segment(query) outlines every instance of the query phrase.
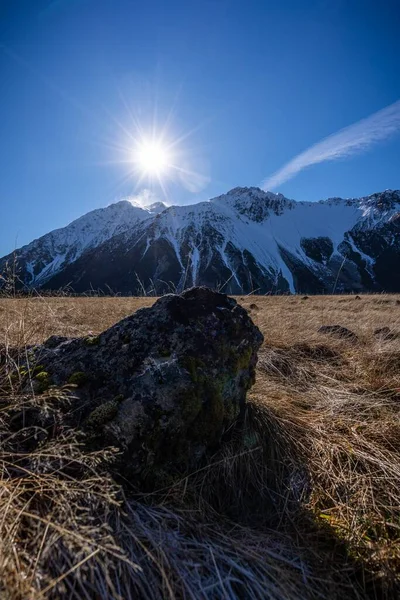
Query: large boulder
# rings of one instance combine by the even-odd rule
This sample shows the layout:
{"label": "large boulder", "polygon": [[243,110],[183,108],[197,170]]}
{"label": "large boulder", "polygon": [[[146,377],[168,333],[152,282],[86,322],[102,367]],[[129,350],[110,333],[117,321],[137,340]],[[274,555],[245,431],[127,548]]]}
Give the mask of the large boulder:
{"label": "large boulder", "polygon": [[33,351],[36,367],[36,385],[39,392],[52,385],[72,384],[73,404],[71,413],[79,425],[88,432],[89,438],[102,445],[114,445],[122,451],[120,464],[126,477],[154,478],[159,481],[159,474],[174,475],[196,467],[207,453],[216,447],[226,432],[244,412],[247,391],[254,382],[258,350],[263,340],[262,335],[245,310],[232,298],[205,288],[193,288],[179,295],[168,295],[161,298],[150,308],[143,308],[95,337],[71,339],[54,336]]}

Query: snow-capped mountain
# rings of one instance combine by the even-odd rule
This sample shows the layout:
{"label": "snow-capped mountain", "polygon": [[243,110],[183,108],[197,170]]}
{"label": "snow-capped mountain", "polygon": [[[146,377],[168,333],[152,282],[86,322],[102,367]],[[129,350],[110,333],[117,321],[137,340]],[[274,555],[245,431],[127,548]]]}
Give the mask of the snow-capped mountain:
{"label": "snow-capped mountain", "polygon": [[220,288],[229,293],[305,292],[360,291],[400,291],[400,191],[387,191],[356,199],[334,198],[318,202],[297,202],[257,188],[235,188],[226,194],[194,205],[168,207],[157,205],[146,210],[121,202],[88,214],[63,229],[55,231],[16,252],[21,278],[26,285],[56,289],[70,284],[78,293],[93,288],[133,294],[152,291],[159,293],[201,284]]}
{"label": "snow-capped mountain", "polygon": [[12,265],[16,257],[18,266],[18,275],[26,286],[39,287],[66,266],[74,262],[86,251],[97,247],[114,236],[133,228],[137,224],[160,212],[167,207],[162,203],[158,202],[144,209],[128,200],[122,200],[105,208],[94,210],[77,219],[67,226],[53,231],[10,254],[0,259],[0,269],[4,270],[6,263]]}

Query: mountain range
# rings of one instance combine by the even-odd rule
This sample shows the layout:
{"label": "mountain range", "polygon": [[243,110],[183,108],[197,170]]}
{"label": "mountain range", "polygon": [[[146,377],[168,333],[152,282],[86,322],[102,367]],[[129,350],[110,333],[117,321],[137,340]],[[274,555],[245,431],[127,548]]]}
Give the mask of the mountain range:
{"label": "mountain range", "polygon": [[209,201],[183,206],[165,206],[161,201],[143,209],[127,199],[90,212],[63,228],[55,230],[0,259],[0,273],[7,271],[7,265],[16,264],[18,279],[21,287],[54,290],[67,286],[76,292],[95,290],[125,294],[162,293],[179,290],[195,285],[206,285],[233,294],[251,293],[317,293],[379,291],[400,292],[400,191],[388,190],[365,197],[348,199],[334,198],[317,202],[294,201],[283,196],[252,187],[234,189]]}

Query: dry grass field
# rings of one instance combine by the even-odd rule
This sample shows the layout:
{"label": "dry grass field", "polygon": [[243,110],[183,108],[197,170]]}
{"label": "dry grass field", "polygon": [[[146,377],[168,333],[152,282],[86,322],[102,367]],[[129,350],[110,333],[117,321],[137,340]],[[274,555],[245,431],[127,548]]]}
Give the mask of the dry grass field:
{"label": "dry grass field", "polygon": [[[143,306],[151,306],[155,298],[0,298],[0,347],[3,353],[0,369],[0,597],[11,600],[36,598],[157,599],[270,599],[277,600],[363,598],[397,598],[400,586],[400,296],[237,297],[264,334],[265,341],[259,355],[256,383],[250,393],[245,435],[221,448],[207,466],[155,494],[128,494],[106,474],[105,463],[112,461],[113,449],[98,454],[85,451],[82,440],[71,431],[63,431],[47,439],[30,453],[26,450],[28,438],[42,433],[24,428],[24,415],[33,408],[57,414],[57,403],[66,402],[64,389],[36,395],[19,385],[12,348],[23,348],[55,334],[70,336],[97,334]],[[317,332],[322,325],[341,325],[357,335],[356,340]]]}

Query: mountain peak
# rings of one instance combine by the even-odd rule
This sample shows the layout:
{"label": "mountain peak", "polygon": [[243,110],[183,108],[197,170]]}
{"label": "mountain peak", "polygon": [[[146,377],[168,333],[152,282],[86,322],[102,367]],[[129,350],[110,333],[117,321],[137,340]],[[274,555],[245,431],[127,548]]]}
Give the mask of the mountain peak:
{"label": "mountain peak", "polygon": [[224,196],[247,196],[251,198],[255,198],[263,200],[267,199],[274,200],[288,200],[285,196],[280,193],[276,193],[269,191],[265,191],[260,188],[255,186],[247,187],[242,187],[238,186],[228,191]]}
{"label": "mountain peak", "polygon": [[116,207],[129,205],[129,206],[151,214],[157,214],[162,211],[168,207],[164,203],[160,201],[156,201],[150,204],[144,204],[132,198],[128,197],[120,200],[110,205]]}
{"label": "mountain peak", "polygon": [[145,207],[145,210],[152,214],[157,214],[165,210],[168,207],[163,202],[159,201],[157,201],[148,206]]}
{"label": "mountain peak", "polygon": [[227,192],[227,193],[212,199],[211,202],[227,205],[243,216],[257,222],[262,222],[272,213],[279,215],[287,208],[293,208],[294,201],[288,199],[280,193],[276,193],[264,191],[257,187],[236,187]]}

